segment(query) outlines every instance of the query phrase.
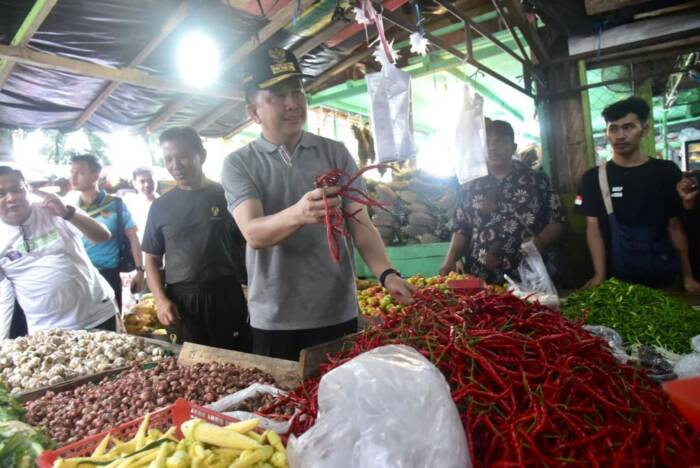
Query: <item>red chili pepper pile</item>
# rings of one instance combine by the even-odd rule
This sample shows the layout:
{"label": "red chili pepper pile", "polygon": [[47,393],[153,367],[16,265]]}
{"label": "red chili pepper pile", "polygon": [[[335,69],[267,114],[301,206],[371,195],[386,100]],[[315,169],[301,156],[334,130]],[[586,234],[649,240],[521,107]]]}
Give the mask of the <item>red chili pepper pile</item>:
{"label": "red chili pepper pile", "polygon": [[[344,171],[336,169],[320,176],[316,178],[315,183],[316,188],[329,187],[334,187],[341,183],[344,179],[348,179],[341,187],[338,196],[366,206],[386,207],[388,204],[376,200],[372,198],[366,193],[356,188],[351,185],[366,172],[373,169],[391,169],[391,166],[384,164],[366,166],[358,171],[355,175],[351,176]],[[345,218],[354,217],[359,211],[348,213],[337,207],[331,208],[328,203],[328,200],[324,193],[325,215],[324,223],[326,228],[326,238],[333,260],[337,263],[340,259],[340,246],[339,237],[347,237],[350,235],[345,228],[344,223]]]}
{"label": "red chili pepper pile", "polygon": [[[686,467],[700,462],[700,438],[675,410],[659,386],[638,369],[616,362],[604,341],[583,330],[582,326],[543,306],[530,304],[508,295],[456,293],[456,297],[430,288],[418,292],[413,304],[385,315],[379,323],[360,335],[351,351],[343,353],[322,370],[322,374],[363,352],[382,345],[399,343],[413,346],[434,363],[445,375],[464,424],[473,460],[477,466],[661,466]],[[294,404],[299,411],[292,421],[292,432],[299,435],[313,425],[317,412],[316,395],[319,379],[313,379],[276,402],[261,409],[261,414],[274,414],[277,404]]]}

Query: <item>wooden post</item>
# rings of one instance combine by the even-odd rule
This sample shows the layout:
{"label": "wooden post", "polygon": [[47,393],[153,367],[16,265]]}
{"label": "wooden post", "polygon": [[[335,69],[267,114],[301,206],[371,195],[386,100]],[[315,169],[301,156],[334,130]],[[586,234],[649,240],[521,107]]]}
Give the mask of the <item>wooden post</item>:
{"label": "wooden post", "polygon": [[650,157],[656,157],[655,132],[653,109],[653,93],[652,89],[653,79],[649,78],[639,83],[635,83],[635,95],[645,100],[650,108],[650,113],[647,121],[649,125],[649,130],[647,134],[643,139],[641,145],[642,153]]}
{"label": "wooden post", "polygon": [[[590,152],[588,147],[592,144],[592,138],[588,141],[584,122],[585,118],[581,95],[573,93],[546,100],[541,106],[540,124],[543,142],[546,138],[546,143],[542,146],[548,153],[547,157],[551,168],[551,177],[554,188],[557,192],[571,194],[576,193],[582,174],[593,165],[589,156]],[[548,73],[548,82],[551,89],[564,89],[579,86],[579,70],[577,64],[568,64],[552,68]]]}
{"label": "wooden post", "polygon": [[[592,122],[592,118],[590,106],[589,94],[588,90],[581,91],[581,103],[582,115],[584,126],[587,159],[590,167],[594,167],[597,163],[593,135]],[[583,86],[587,85],[587,72],[585,60],[578,60],[579,76],[579,83]]]}

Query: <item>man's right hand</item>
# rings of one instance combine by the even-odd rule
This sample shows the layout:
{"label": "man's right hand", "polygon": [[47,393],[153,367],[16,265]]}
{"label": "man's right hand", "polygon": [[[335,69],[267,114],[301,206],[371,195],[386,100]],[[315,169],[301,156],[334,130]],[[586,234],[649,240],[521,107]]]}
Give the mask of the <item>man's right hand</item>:
{"label": "man's right hand", "polygon": [[598,276],[596,275],[584,284],[583,288],[586,289],[596,286],[600,284],[605,281],[605,277]]}
{"label": "man's right hand", "polygon": [[700,188],[696,186],[694,180],[686,176],[681,179],[678,183],[676,187],[679,196],[685,205],[688,204],[692,204],[696,203],[700,193]]}
{"label": "man's right hand", "polygon": [[[316,189],[306,193],[295,205],[296,209],[296,218],[300,224],[315,224],[324,223],[325,217],[326,203],[331,208],[338,207],[341,203],[341,198],[337,195],[341,187],[326,187]],[[327,201],[324,203],[324,193]]]}
{"label": "man's right hand", "polygon": [[156,310],[158,319],[162,325],[169,326],[177,324],[180,320],[180,316],[176,305],[171,301],[167,299],[161,300],[156,300]]}

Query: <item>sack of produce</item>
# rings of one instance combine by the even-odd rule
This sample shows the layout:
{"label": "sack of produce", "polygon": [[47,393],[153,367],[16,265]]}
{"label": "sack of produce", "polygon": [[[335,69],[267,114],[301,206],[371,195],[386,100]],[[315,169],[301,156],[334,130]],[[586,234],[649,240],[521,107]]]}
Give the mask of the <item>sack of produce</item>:
{"label": "sack of produce", "polygon": [[425,204],[420,202],[415,202],[417,203],[413,203],[408,206],[408,210],[412,213],[430,213],[432,209]]}
{"label": "sack of produce", "polygon": [[417,238],[421,244],[426,244],[437,243],[441,242],[442,239],[435,235],[430,233],[429,233],[418,236],[418,238]]}
{"label": "sack of produce", "polygon": [[377,184],[377,185],[374,191],[376,194],[375,198],[378,200],[383,202],[394,203],[398,200],[398,196],[391,188],[384,184]]}
{"label": "sack of produce", "polygon": [[416,193],[412,191],[404,190],[399,193],[399,196],[401,200],[410,205],[410,204],[415,203],[419,201],[419,199]]}
{"label": "sack of produce", "polygon": [[290,467],[318,468],[393,467],[415,467],[468,468],[472,466],[467,447],[467,439],[449,388],[441,372],[416,350],[404,345],[388,345],[366,352],[324,375],[321,380],[318,392],[319,417],[315,425],[298,438],[291,437],[287,446]]}
{"label": "sack of produce", "polygon": [[373,214],[371,218],[376,227],[385,227],[398,228],[400,225],[398,219],[389,213],[384,211],[380,211],[374,214]]}
{"label": "sack of produce", "polygon": [[416,238],[421,235],[433,232],[433,228],[423,225],[415,224],[411,224],[402,228],[402,233],[407,237],[412,237]]}
{"label": "sack of produce", "polygon": [[396,231],[395,229],[391,227],[381,226],[377,226],[377,230],[378,230],[383,240],[388,241],[393,241],[395,237]]}
{"label": "sack of produce", "polygon": [[436,219],[429,214],[425,213],[411,213],[408,218],[408,223],[411,225],[421,225],[426,226],[433,229],[436,227]]}

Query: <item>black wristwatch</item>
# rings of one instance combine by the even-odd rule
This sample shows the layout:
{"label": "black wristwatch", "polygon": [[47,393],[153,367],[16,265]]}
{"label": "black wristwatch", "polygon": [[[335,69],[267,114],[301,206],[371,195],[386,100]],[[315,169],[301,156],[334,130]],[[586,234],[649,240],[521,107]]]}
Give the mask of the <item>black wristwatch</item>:
{"label": "black wristwatch", "polygon": [[385,281],[388,276],[392,274],[394,274],[400,278],[402,278],[401,274],[396,270],[392,268],[389,268],[382,272],[380,276],[379,277],[379,281],[383,288],[384,286],[385,288]]}
{"label": "black wristwatch", "polygon": [[139,272],[145,273],[145,268],[142,266],[137,266],[136,265],[135,270]]}
{"label": "black wristwatch", "polygon": [[72,219],[75,214],[76,210],[75,206],[67,205],[66,208],[66,212],[62,217],[64,220],[69,221]]}

